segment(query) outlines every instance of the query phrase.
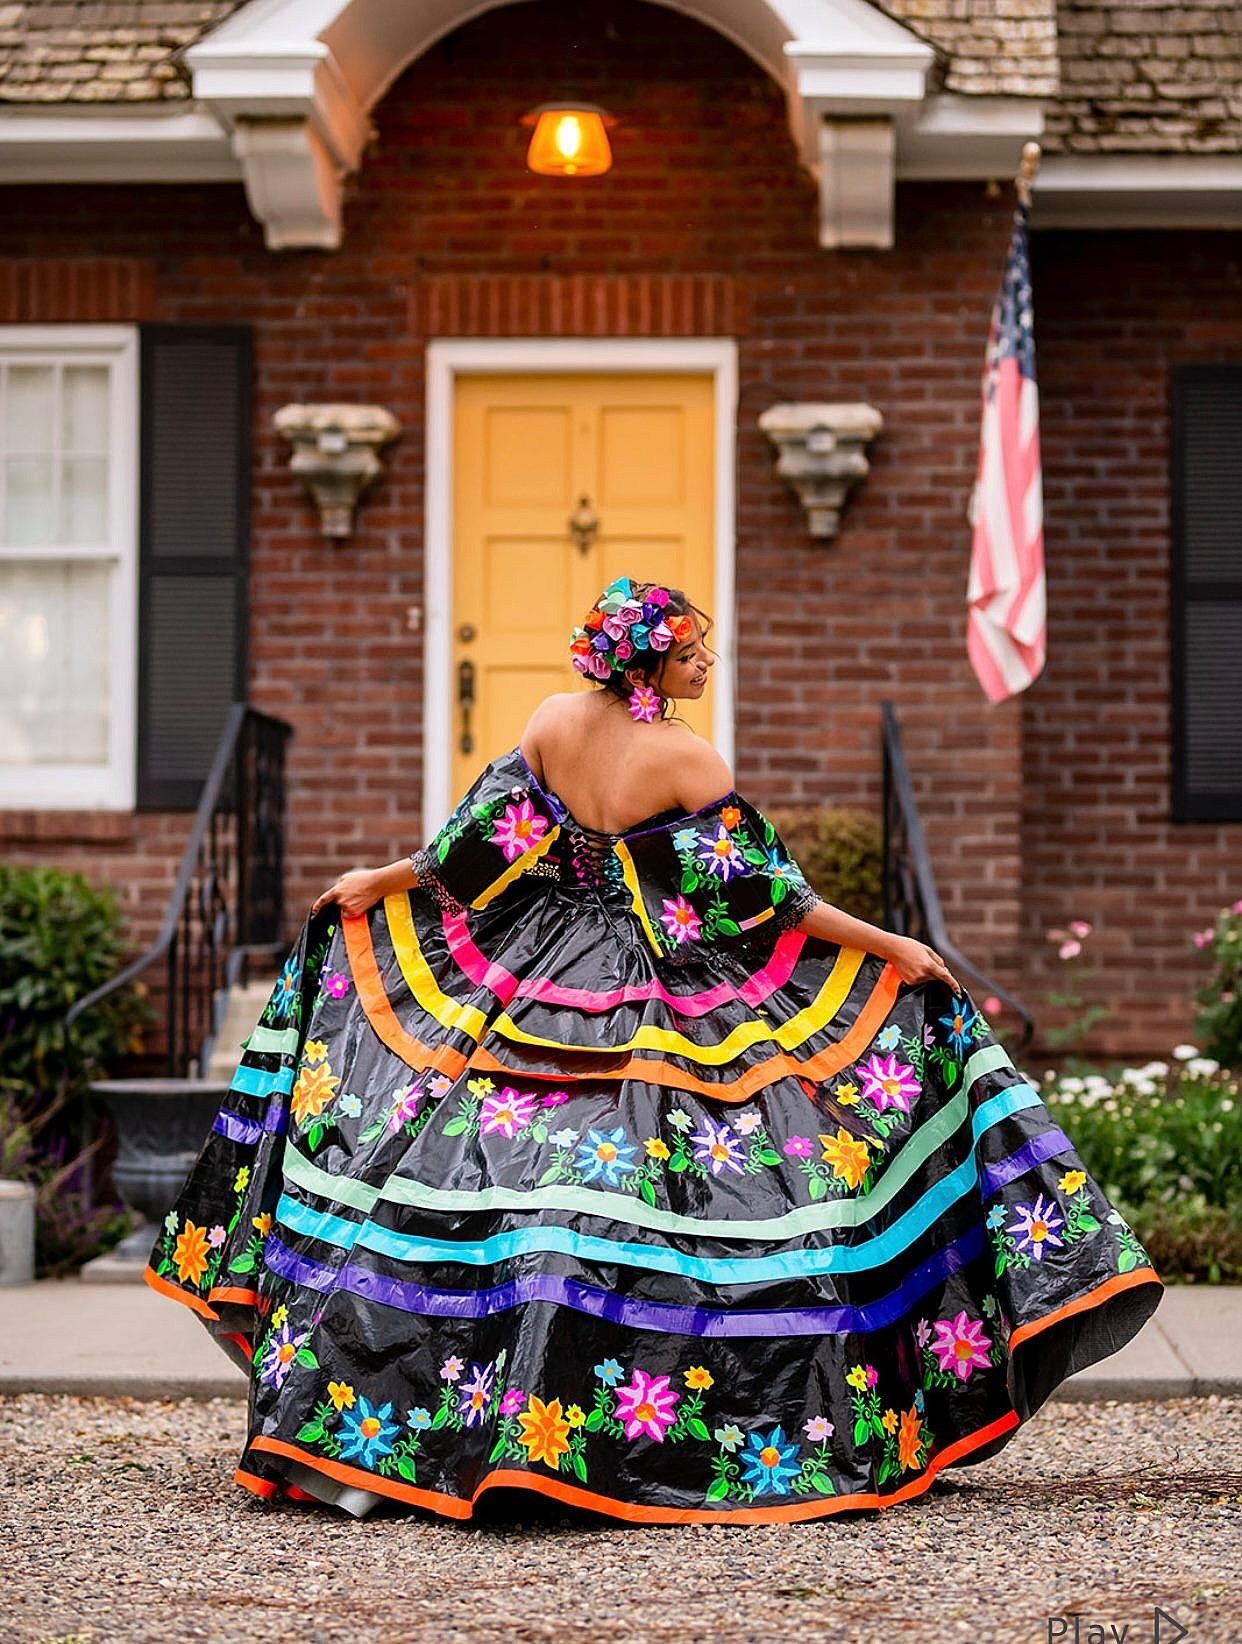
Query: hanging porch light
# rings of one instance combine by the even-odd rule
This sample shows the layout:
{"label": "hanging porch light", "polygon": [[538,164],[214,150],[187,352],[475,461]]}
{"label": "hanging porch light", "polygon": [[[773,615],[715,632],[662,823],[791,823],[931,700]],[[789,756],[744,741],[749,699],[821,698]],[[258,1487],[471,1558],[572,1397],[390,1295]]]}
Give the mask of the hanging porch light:
{"label": "hanging porch light", "polygon": [[591,103],[563,101],[541,105],[524,116],[522,123],[534,127],[526,158],[528,168],[538,174],[556,176],[590,176],[603,174],[611,168],[612,158],[606,127],[616,122],[602,107]]}

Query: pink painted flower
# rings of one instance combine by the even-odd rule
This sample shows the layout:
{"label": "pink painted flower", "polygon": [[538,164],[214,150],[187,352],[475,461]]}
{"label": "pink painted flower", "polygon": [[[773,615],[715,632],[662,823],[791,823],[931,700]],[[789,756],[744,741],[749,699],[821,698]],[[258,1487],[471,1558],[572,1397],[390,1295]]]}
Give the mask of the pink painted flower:
{"label": "pink painted flower", "polygon": [[818,1416],[810,1419],[804,1425],[804,1432],[808,1440],[812,1442],[823,1442],[832,1436],[835,1430],[834,1425],[823,1416]]}
{"label": "pink painted flower", "polygon": [[813,1151],[813,1144],[810,1138],[804,1136],[796,1135],[788,1138],[783,1150],[787,1156],[805,1158],[810,1157]]}
{"label": "pink painted flower", "polygon": [[436,1099],[440,1099],[451,1086],[453,1081],[449,1076],[442,1074],[435,1074],[428,1077],[426,1087],[429,1095]]}
{"label": "pink painted flower", "polygon": [[663,911],[660,916],[668,934],[679,945],[689,941],[701,940],[701,920],[694,908],[680,893],[675,900],[663,898]]}
{"label": "pink painted flower", "polygon": [[671,1387],[669,1376],[652,1377],[635,1367],[630,1384],[618,1389],[615,1416],[624,1423],[625,1437],[632,1439],[644,1433],[658,1442],[663,1442],[666,1430],[675,1422],[674,1409],[681,1395]]}
{"label": "pink painted flower", "polygon": [[987,1350],[991,1345],[991,1338],[984,1335],[982,1321],[969,1319],[965,1311],[960,1311],[953,1320],[937,1320],[935,1326],[936,1338],[931,1345],[931,1350],[938,1360],[942,1372],[952,1371],[960,1381],[966,1381],[977,1367],[987,1368],[989,1363]]}
{"label": "pink painted flower", "polygon": [[508,1416],[516,1414],[521,1408],[525,1401],[526,1395],[523,1389],[511,1386],[504,1394],[501,1400],[499,1408],[500,1414]]}
{"label": "pink painted flower", "polygon": [[899,1062],[896,1052],[884,1058],[874,1052],[866,1065],[860,1067],[859,1071],[864,1081],[863,1097],[872,1102],[879,1113],[893,1107],[908,1114],[911,1099],[919,1095],[922,1087],[910,1065]]}
{"label": "pink painted flower", "polygon": [[444,1362],[440,1371],[440,1379],[449,1382],[455,1382],[459,1379],[465,1363],[458,1355],[451,1355]]}
{"label": "pink painted flower", "polygon": [[219,1224],[215,1224],[211,1229],[208,1235],[208,1243],[212,1248],[217,1247],[224,1242],[227,1236],[225,1227]]}
{"label": "pink painted flower", "polygon": [[735,1127],[742,1136],[749,1136],[762,1127],[763,1121],[762,1116],[756,1109],[746,1109],[736,1114],[735,1121]]}
{"label": "pink painted flower", "polygon": [[415,1117],[424,1092],[420,1085],[414,1084],[396,1095],[387,1123],[388,1129],[394,1133],[401,1129],[402,1125]]}
{"label": "pink painted flower", "polygon": [[513,1139],[517,1131],[529,1123],[536,1106],[537,1098],[534,1094],[520,1094],[511,1087],[505,1087],[500,1092],[485,1096],[480,1112],[480,1133],[485,1134],[499,1133],[508,1139]]}
{"label": "pink painted flower", "polygon": [[501,846],[507,861],[513,862],[540,842],[548,826],[547,819],[536,814],[532,802],[527,798],[518,803],[507,805],[503,816],[496,820],[490,842]]}
{"label": "pink painted flower", "polygon": [[350,991],[352,984],[348,975],[339,971],[330,971],[323,980],[322,985],[326,994],[335,999],[341,999]]}
{"label": "pink painted flower", "polygon": [[568,1100],[568,1092],[564,1090],[559,1089],[551,1092],[543,1098],[542,1105],[546,1107],[555,1107],[560,1105]]}
{"label": "pink painted flower", "polygon": [[926,1347],[931,1339],[932,1332],[929,1321],[925,1318],[920,1318],[915,1328],[915,1339],[920,1348]]}
{"label": "pink painted flower", "polygon": [[650,687],[640,686],[635,688],[630,701],[630,710],[634,720],[651,723],[659,716],[659,703],[656,693]]}
{"label": "pink painted flower", "polygon": [[870,1389],[875,1387],[878,1381],[878,1372],[873,1365],[869,1364],[865,1366],[865,1379],[867,1388]]}

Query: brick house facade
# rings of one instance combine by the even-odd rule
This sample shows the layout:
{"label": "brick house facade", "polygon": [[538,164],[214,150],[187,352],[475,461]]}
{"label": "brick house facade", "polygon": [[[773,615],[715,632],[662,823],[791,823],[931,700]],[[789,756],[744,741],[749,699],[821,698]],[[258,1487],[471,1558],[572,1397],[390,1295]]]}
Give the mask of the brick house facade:
{"label": "brick house facade", "polygon": [[[1059,968],[1045,928],[1088,918],[1099,967],[1089,992],[1111,1012],[1090,1041],[1098,1053],[1157,1054],[1186,1034],[1199,969],[1187,936],[1242,891],[1242,819],[1176,822],[1171,809],[1169,371],[1185,363],[1242,364],[1242,223],[1124,225],[1105,233],[1032,215],[1048,588],[1048,665],[1030,690],[993,708],[968,667],[964,639],[968,499],[978,451],[981,350],[1008,234],[1012,193],[975,176],[895,179],[891,247],[819,245],[820,194],[791,134],[784,89],[723,33],[666,7],[618,0],[589,14],[553,1],[491,10],[448,33],[403,68],[370,113],[375,136],[344,189],[339,246],[271,250],[238,182],[24,181],[2,188],[0,326],[247,324],[254,349],[248,608],[248,698],[291,722],[287,903],[297,914],[342,867],[389,860],[417,846],[440,818],[422,816],[424,640],[406,614],[424,601],[426,345],[433,336],[731,336],[737,347],[735,774],[760,803],[880,804],[879,701],[895,701],[950,930],[960,947],[1054,1022],[1042,1001]],[[7,861],[53,861],[116,884],[136,949],[154,937],[190,819],[188,812],[60,806],[0,810],[0,850]],[[1118,131],[1144,154],[1156,130],[1166,151],[1234,157],[1242,145],[1242,73],[1216,55],[1184,57],[1176,109],[1148,116],[1128,79],[1093,86],[1075,69],[1049,113],[1043,141],[1052,154],[1116,154]],[[326,544],[271,419],[284,403],[341,400],[385,405],[404,430],[346,546]],[[885,422],[835,542],[815,543],[756,420],[774,401],[865,400]],[[1054,98],[1066,71],[1057,51],[1099,8],[1017,4],[1028,30],[1022,62],[985,62],[988,46],[917,9],[948,93]],[[517,113],[542,101],[573,27],[575,86],[623,116],[609,175],[576,185],[527,174]],[[99,67],[147,62],[154,80],[17,77],[44,7],[27,6],[0,98],[30,104],[29,88],[140,87],[132,101],[185,98],[188,84],[166,54],[199,36],[113,42],[148,55],[88,59]],[[1093,51],[1076,60],[1101,76],[1135,57]]]}

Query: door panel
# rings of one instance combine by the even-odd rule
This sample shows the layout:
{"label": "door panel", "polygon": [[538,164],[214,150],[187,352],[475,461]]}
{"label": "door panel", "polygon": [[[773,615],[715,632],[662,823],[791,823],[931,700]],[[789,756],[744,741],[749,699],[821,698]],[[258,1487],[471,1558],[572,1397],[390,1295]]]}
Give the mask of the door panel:
{"label": "door panel", "polygon": [[[569,667],[568,635],[606,584],[621,574],[682,587],[710,613],[713,603],[715,489],[713,383],[707,374],[563,374],[460,376],[455,388],[453,668],[456,688],[463,662],[473,671],[473,705],[455,704],[452,731],[454,795],[460,795],[484,763],[515,744],[535,704],[552,691],[593,689]],[[570,533],[569,520],[583,499],[599,525],[594,539],[581,548]],[[711,684],[703,700],[680,710],[700,734],[711,735]],[[473,743],[463,749],[462,736],[467,724]]]}

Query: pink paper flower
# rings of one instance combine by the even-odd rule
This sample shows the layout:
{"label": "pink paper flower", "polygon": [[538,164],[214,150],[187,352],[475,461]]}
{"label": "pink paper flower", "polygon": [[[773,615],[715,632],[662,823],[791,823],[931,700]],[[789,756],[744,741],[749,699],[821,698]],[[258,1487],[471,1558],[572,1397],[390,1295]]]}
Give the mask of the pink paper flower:
{"label": "pink paper flower", "polygon": [[615,1415],[624,1425],[626,1438],[632,1439],[644,1433],[658,1442],[662,1442],[666,1431],[675,1422],[674,1409],[681,1395],[671,1387],[669,1376],[652,1377],[635,1367],[630,1384],[618,1389]]}
{"label": "pink paper flower", "polygon": [[630,700],[630,711],[635,721],[651,723],[659,716],[659,701],[653,689],[643,686],[635,687]]}
{"label": "pink paper flower", "polygon": [[884,1058],[873,1052],[867,1064],[858,1068],[864,1083],[863,1098],[871,1101],[879,1113],[893,1107],[908,1114],[911,1099],[920,1094],[922,1088],[912,1066],[899,1062],[896,1052]]}
{"label": "pink paper flower", "polygon": [[532,802],[524,798],[520,803],[507,805],[503,817],[496,820],[490,842],[501,846],[507,861],[513,862],[528,851],[541,840],[548,827],[547,819],[536,814]]}
{"label": "pink paper flower", "polygon": [[485,1097],[480,1110],[480,1133],[485,1134],[499,1133],[508,1139],[513,1139],[517,1131],[530,1122],[538,1098],[533,1094],[520,1094],[511,1087],[506,1087],[499,1092]]}
{"label": "pink paper flower", "polygon": [[931,1350],[938,1360],[942,1372],[952,1371],[959,1381],[966,1381],[977,1367],[987,1368],[989,1363],[987,1350],[991,1345],[991,1338],[984,1335],[982,1321],[969,1319],[965,1311],[960,1311],[952,1321],[938,1320],[935,1325],[936,1338],[931,1344]]}

